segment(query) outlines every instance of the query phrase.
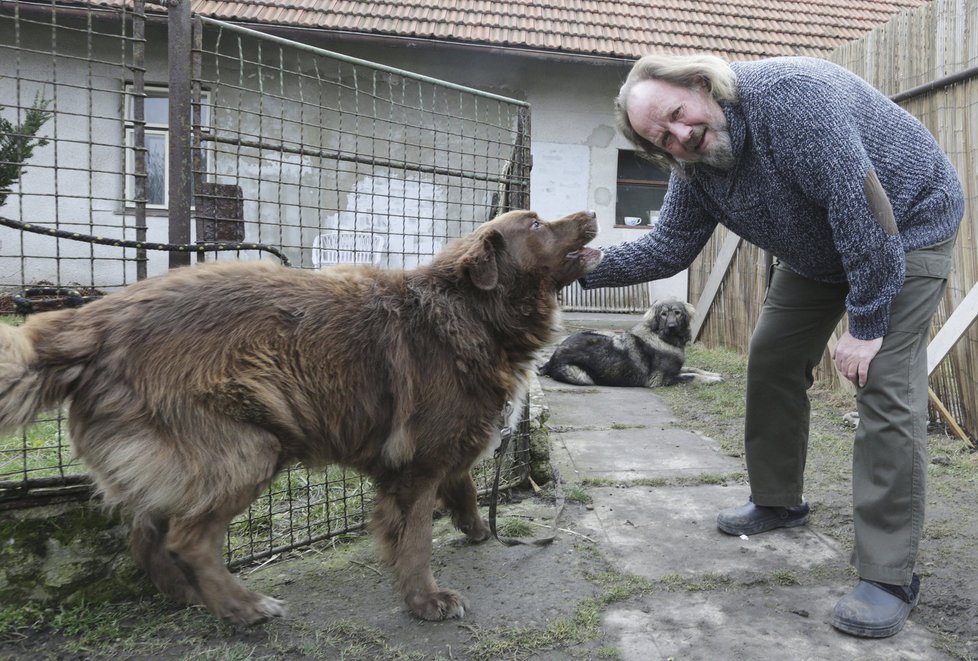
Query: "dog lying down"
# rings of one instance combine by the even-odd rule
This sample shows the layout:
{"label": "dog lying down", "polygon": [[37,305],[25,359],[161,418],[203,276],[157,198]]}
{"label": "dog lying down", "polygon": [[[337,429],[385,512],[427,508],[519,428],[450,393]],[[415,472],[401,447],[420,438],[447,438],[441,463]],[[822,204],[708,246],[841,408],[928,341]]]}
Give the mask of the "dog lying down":
{"label": "dog lying down", "polygon": [[480,514],[470,468],[490,442],[501,411],[525,379],[538,351],[551,340],[558,310],[557,291],[594,269],[602,253],[586,246],[598,230],[593,212],[580,212],[549,223],[530,211],[511,211],[447,245],[429,264],[410,271],[385,271],[369,266],[338,266],[315,273],[264,262],[220,263],[182,268],[132,285],[85,307],[38,314],[18,329],[0,323],[0,435],[31,423],[37,413],[69,402],[68,419],[73,450],[90,470],[108,506],[120,506],[131,518],[131,551],[161,591],[180,602],[201,603],[222,619],[249,625],[285,613],[282,601],[249,591],[227,571],[220,555],[228,523],[263,491],[282,468],[300,460],[307,465],[341,464],[370,476],[378,490],[371,525],[410,612],[430,621],[463,616],[466,605],[461,593],[437,587],[430,566],[432,513],[438,499],[446,506],[456,527],[477,543],[490,535]]}
{"label": "dog lying down", "polygon": [[684,366],[686,346],[691,339],[690,325],[695,308],[688,303],[669,299],[656,302],[644,315],[642,321],[628,331],[610,332],[591,330],[574,333],[560,343],[547,362],[538,369],[538,373],[562,382],[578,385],[653,387],[685,383],[711,384],[721,382],[723,378],[718,374]]}

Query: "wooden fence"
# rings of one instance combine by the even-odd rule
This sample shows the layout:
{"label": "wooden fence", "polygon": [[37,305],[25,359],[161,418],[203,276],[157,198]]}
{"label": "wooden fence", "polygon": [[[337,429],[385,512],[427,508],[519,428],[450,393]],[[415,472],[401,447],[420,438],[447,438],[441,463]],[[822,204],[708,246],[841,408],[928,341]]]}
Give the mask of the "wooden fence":
{"label": "wooden fence", "polygon": [[[978,439],[978,324],[973,323],[978,306],[978,104],[978,39],[978,0],[937,0],[925,6],[903,13],[859,40],[838,48],[829,59],[855,72],[916,116],[931,130],[953,162],[965,189],[966,209],[957,243],[954,265],[943,301],[933,321],[932,337],[944,328],[945,332],[928,349],[932,363],[945,356],[931,373],[932,418],[959,425],[972,440]],[[699,340],[709,346],[722,345],[745,351],[764,296],[768,262],[763,252],[741,241],[727,267],[723,247],[733,245],[721,227],[690,270],[690,300],[695,302],[716,295],[703,319]],[[817,383],[833,387],[850,387],[836,373],[827,351],[816,373]],[[845,329],[845,319],[830,340],[829,348]],[[719,255],[722,280],[716,272]]]}

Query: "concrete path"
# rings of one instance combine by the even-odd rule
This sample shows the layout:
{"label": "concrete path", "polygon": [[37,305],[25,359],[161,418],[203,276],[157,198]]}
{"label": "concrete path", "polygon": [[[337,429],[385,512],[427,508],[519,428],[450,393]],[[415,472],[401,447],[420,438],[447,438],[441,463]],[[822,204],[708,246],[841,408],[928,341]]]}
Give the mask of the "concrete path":
{"label": "concrete path", "polygon": [[[849,551],[809,526],[744,538],[719,533],[715,524],[717,510],[747,501],[747,486],[717,486],[716,480],[695,478],[743,473],[742,460],[721,454],[717,443],[706,437],[674,427],[672,411],[654,390],[630,388],[574,387],[541,376],[540,382],[555,442],[556,464],[566,485],[591,478],[599,485],[588,488],[594,505],[573,521],[574,529],[593,538],[616,569],[656,581],[668,576],[708,581],[720,577],[730,580],[722,589],[671,591],[610,607],[602,625],[625,660],[674,659],[778,659],[951,659],[935,649],[931,632],[911,620],[896,637],[874,641],[855,638],[835,631],[829,624],[831,609],[854,583],[837,583],[835,576],[803,585],[750,580],[754,577],[800,572],[846,561]],[[591,317],[578,316],[566,327],[630,327],[636,317],[603,315]]]}

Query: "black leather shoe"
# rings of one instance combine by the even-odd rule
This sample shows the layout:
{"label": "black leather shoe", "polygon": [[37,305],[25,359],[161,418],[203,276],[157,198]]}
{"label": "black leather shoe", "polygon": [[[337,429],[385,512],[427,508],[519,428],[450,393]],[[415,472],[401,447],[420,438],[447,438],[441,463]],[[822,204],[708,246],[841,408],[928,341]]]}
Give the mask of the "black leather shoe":
{"label": "black leather shoe", "polygon": [[809,519],[809,505],[805,502],[798,506],[788,507],[779,507],[757,506],[750,500],[745,505],[720,511],[717,517],[717,527],[723,532],[733,535],[753,535],[779,528],[784,528],[800,526],[806,524]]}
{"label": "black leather shoe", "polygon": [[892,636],[902,629],[911,611],[919,602],[919,577],[914,573],[911,586],[898,586],[874,582],[861,579],[855,588],[838,602],[833,611],[831,621],[832,626],[841,631],[855,636],[871,638],[880,638]]}

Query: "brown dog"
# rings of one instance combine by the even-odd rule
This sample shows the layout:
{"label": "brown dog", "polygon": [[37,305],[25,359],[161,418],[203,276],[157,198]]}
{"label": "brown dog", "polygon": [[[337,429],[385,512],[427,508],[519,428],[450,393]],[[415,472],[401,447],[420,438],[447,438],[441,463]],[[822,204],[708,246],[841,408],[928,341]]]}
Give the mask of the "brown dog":
{"label": "brown dog", "polygon": [[601,252],[584,246],[597,234],[594,214],[581,212],[547,223],[528,211],[507,212],[447,246],[430,264],[405,273],[346,265],[312,273],[264,263],[224,263],[180,269],[131,286],[83,308],[39,314],[20,328],[0,325],[0,434],[30,423],[37,413],[70,400],[69,423],[74,450],[90,469],[108,505],[121,505],[132,517],[131,551],[161,591],[182,601],[203,603],[219,617],[248,625],[285,612],[281,601],[246,590],[225,568],[220,553],[227,524],[263,491],[281,468],[299,460],[308,465],[345,464],[373,477],[378,493],[372,524],[410,611],[430,621],[464,615],[465,601],[458,592],[438,589],[431,571],[431,514],[439,497],[450,511],[455,525],[475,542],[488,538],[469,469],[488,443],[502,409],[531,365],[534,353],[550,340],[558,306],[556,292],[597,265]]}

